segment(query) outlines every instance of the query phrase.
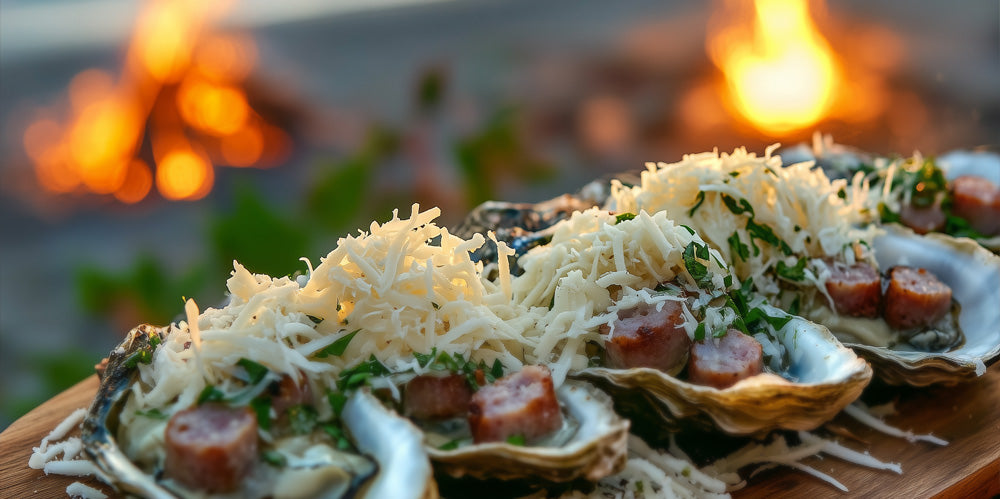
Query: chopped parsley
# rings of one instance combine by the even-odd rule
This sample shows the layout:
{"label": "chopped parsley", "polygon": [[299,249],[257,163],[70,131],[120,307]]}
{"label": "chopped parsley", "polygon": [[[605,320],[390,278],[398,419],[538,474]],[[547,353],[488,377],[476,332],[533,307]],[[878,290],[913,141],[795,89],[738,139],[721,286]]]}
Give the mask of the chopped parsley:
{"label": "chopped parsley", "polygon": [[347,401],[347,396],[340,392],[329,391],[327,394],[327,398],[333,412],[339,418]]}
{"label": "chopped parsley", "polygon": [[294,434],[303,435],[311,433],[317,424],[317,412],[311,405],[305,404],[300,404],[288,408],[286,412],[289,418],[289,427]]}
{"label": "chopped parsley", "polygon": [[332,423],[324,423],[320,425],[322,430],[336,442],[338,450],[348,450],[352,448],[352,446],[342,428]]}
{"label": "chopped parsley", "polygon": [[633,220],[636,216],[636,214],[632,213],[623,213],[616,216],[616,224],[626,221]]}
{"label": "chopped parsley", "polygon": [[246,372],[248,376],[248,383],[255,385],[261,381],[269,372],[268,368],[256,362],[245,358],[242,358],[237,361],[237,365],[243,368]]}
{"label": "chopped parsley", "polygon": [[448,442],[438,447],[438,449],[447,451],[457,449],[460,443],[461,442],[457,439]]}
{"label": "chopped parsley", "polygon": [[510,435],[506,440],[506,442],[512,445],[519,446],[524,446],[526,441],[524,435]]}
{"label": "chopped parsley", "polygon": [[147,411],[138,410],[134,413],[138,416],[146,417],[152,419],[166,420],[170,417],[165,414],[158,409],[154,408]]}
{"label": "chopped parsley", "polygon": [[199,405],[208,402],[220,402],[226,399],[224,393],[212,385],[207,385],[198,396],[197,403]]}
{"label": "chopped parsley", "polygon": [[358,329],[341,337],[330,345],[324,348],[315,354],[315,357],[320,358],[324,358],[331,355],[336,356],[341,356],[346,350],[351,341],[358,333],[361,329]]}
{"label": "chopped parsley", "polygon": [[372,354],[369,359],[351,368],[343,370],[339,376],[338,387],[341,391],[353,389],[365,383],[370,377],[390,374],[390,371]]}
{"label": "chopped parsley", "polygon": [[723,193],[721,194],[721,198],[729,210],[735,215],[740,215],[744,213],[749,213],[751,217],[755,216],[753,208],[745,198],[740,198],[738,202],[735,198]]}
{"label": "chopped parsley", "polygon": [[250,402],[250,407],[254,412],[257,418],[258,424],[260,428],[266,431],[270,429],[270,414],[272,403],[271,398],[262,396],[254,399]]}
{"label": "chopped parsley", "polygon": [[759,249],[753,239],[758,239],[771,245],[779,248],[784,255],[790,256],[793,252],[786,242],[778,238],[771,227],[763,224],[758,224],[751,218],[747,220],[746,229],[750,236],[750,242],[754,249],[754,256],[759,255]]}
{"label": "chopped parsley", "polygon": [[697,327],[694,334],[694,340],[699,341],[705,339],[706,331],[706,327],[704,322],[701,322]]}
{"label": "chopped parsley", "polygon": [[704,201],[705,197],[705,192],[700,190],[696,198],[696,201],[693,207],[689,210],[688,215],[689,217],[693,217],[694,214]]}
{"label": "chopped parsley", "polygon": [[707,246],[693,241],[685,247],[682,255],[685,268],[700,288],[710,288],[712,284],[712,276],[709,272],[707,266],[698,260],[709,260],[709,250]]}
{"label": "chopped parsley", "polygon": [[789,280],[798,282],[805,279],[805,275],[806,257],[800,257],[794,266],[788,266],[783,261],[779,261],[776,266],[775,270],[778,276]]}
{"label": "chopped parsley", "polygon": [[748,260],[750,255],[749,247],[741,241],[738,232],[734,232],[727,240],[728,243],[734,254],[744,261]]}
{"label": "chopped parsley", "polygon": [[280,468],[287,466],[287,461],[284,455],[279,452],[275,451],[266,451],[261,454],[262,460],[269,465]]}

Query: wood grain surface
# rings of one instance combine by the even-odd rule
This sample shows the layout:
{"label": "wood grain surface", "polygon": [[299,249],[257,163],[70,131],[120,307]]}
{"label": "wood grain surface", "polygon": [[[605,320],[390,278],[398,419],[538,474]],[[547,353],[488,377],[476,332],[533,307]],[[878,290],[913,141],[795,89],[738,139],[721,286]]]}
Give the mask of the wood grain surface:
{"label": "wood grain surface", "polygon": [[[813,499],[828,497],[929,498],[987,498],[1000,494],[1000,363],[978,380],[956,387],[935,387],[924,389],[876,387],[865,396],[878,402],[890,399],[896,403],[897,414],[886,419],[890,424],[919,433],[931,433],[951,442],[944,447],[922,442],[912,443],[875,432],[844,415],[838,416],[829,426],[855,436],[859,440],[844,439],[845,444],[856,449],[867,449],[877,459],[901,463],[904,475],[864,468],[832,458],[807,460],[809,464],[834,477],[850,489],[845,494],[825,483],[799,472],[785,468],[777,468],[753,477],[747,487],[732,494],[737,498],[803,497]],[[47,433],[75,409],[88,406],[97,388],[97,376],[92,376],[43,404],[15,422],[0,435],[0,497],[23,498],[66,497],[65,487],[78,479],[71,477],[47,476],[41,471],[28,468],[27,463],[32,450]],[[85,483],[110,493],[109,489],[90,478]]]}

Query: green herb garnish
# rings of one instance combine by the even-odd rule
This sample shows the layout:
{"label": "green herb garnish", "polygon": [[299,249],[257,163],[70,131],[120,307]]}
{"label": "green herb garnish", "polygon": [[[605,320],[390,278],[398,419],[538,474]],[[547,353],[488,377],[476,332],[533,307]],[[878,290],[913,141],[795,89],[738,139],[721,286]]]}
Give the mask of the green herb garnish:
{"label": "green herb garnish", "polygon": [[261,454],[262,460],[266,463],[274,467],[278,467],[279,468],[287,466],[287,461],[284,455],[276,451],[266,451]]}
{"label": "green herb garnish", "polygon": [[269,372],[268,368],[256,362],[245,358],[242,358],[236,363],[246,371],[249,378],[249,383],[255,385],[261,381]]}
{"label": "green herb garnish", "polygon": [[351,444],[343,430],[339,427],[331,423],[325,423],[319,426],[337,443],[337,448],[341,450],[347,450],[352,448]]}
{"label": "green herb garnish", "polygon": [[438,447],[438,449],[443,450],[453,450],[458,448],[460,443],[460,441],[456,439],[457,440],[452,440]]}
{"label": "green herb garnish", "polygon": [[351,341],[361,329],[358,329],[338,339],[330,345],[324,348],[315,354],[315,357],[320,358],[324,358],[331,355],[336,356],[341,356],[346,350]]}
{"label": "green herb garnish", "polygon": [[215,386],[207,385],[198,396],[197,403],[199,405],[208,402],[219,402],[225,399],[224,393],[217,389]]}
{"label": "green herb garnish", "polygon": [[525,446],[525,437],[522,435],[513,435],[506,438],[506,442],[512,445],[521,446]]}
{"label": "green herb garnish", "polygon": [[721,198],[729,210],[735,215],[740,215],[744,213],[749,213],[752,218],[755,215],[752,207],[746,199],[740,198],[739,201],[728,195],[723,193],[721,194]]}
{"label": "green herb garnish", "polygon": [[262,396],[252,400],[249,405],[256,415],[259,427],[265,431],[269,430],[271,421],[270,414],[272,403],[271,398]]}
{"label": "green herb garnish", "polygon": [[289,426],[292,432],[299,435],[310,434],[317,424],[317,415],[316,411],[311,405],[305,404],[300,404],[288,408],[286,412],[289,417]]}
{"label": "green herb garnish", "polygon": [[333,412],[339,418],[342,412],[347,400],[347,396],[339,392],[329,391],[327,394],[327,398]]}
{"label": "green herb garnish", "polygon": [[801,281],[805,279],[805,275],[806,257],[800,257],[794,266],[787,266],[783,261],[779,261],[776,266],[775,270],[778,276],[793,281]]}
{"label": "green herb garnish", "polygon": [[748,260],[750,255],[748,246],[741,241],[738,232],[734,232],[727,240],[728,243],[734,254],[744,261]]}
{"label": "green herb garnish", "polygon": [[163,413],[157,408],[154,408],[147,411],[138,410],[134,413],[138,416],[146,417],[152,419],[166,420],[170,417]]}
{"label": "green herb garnish", "polygon": [[632,213],[623,213],[616,216],[616,224],[626,221],[633,220],[636,216],[636,214]]}
{"label": "green herb garnish", "polygon": [[689,210],[688,215],[689,217],[693,217],[694,214],[704,201],[705,197],[705,192],[700,190],[696,198],[696,201],[693,207]]}

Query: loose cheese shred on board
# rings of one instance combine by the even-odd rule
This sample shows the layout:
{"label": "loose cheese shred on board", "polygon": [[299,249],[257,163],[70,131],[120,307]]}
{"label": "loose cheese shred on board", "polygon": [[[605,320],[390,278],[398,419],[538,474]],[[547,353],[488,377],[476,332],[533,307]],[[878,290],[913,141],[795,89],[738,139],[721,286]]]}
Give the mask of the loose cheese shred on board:
{"label": "loose cheese shred on board", "polygon": [[899,438],[903,438],[912,443],[919,441],[923,441],[942,446],[948,445],[948,441],[930,434],[926,435],[916,434],[912,432],[899,429],[890,425],[871,412],[861,401],[856,402],[844,408],[844,412],[860,422],[882,433]]}

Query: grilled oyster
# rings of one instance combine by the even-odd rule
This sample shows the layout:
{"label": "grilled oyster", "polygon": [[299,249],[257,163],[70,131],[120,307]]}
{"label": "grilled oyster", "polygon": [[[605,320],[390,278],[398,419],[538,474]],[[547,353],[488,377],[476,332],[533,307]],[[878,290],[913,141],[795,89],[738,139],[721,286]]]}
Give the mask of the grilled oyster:
{"label": "grilled oyster", "polygon": [[[234,492],[244,497],[341,497],[347,495],[374,497],[436,497],[437,491],[429,463],[422,447],[420,432],[407,421],[387,410],[368,391],[358,391],[346,401],[341,420],[359,452],[346,452],[320,442],[301,438],[281,450],[290,457],[281,471],[258,460],[243,488]],[[97,395],[84,422],[82,436],[86,453],[99,469],[103,480],[120,492],[154,498],[203,497],[205,493],[192,491],[171,480],[165,480],[157,469],[141,467],[122,450],[115,436],[119,433],[120,415],[138,377],[137,363],[149,357],[166,336],[162,329],[143,324],[132,330],[125,339],[111,354],[103,374]]]}
{"label": "grilled oyster", "polygon": [[[961,307],[957,310],[958,336],[944,341],[949,347],[937,350],[927,343],[898,341],[889,346],[875,346],[858,342],[856,337],[843,335],[842,340],[873,365],[878,376],[892,384],[920,386],[935,384],[953,384],[982,375],[987,366],[1000,359],[1000,310],[996,296],[1000,288],[1000,258],[969,239],[952,237],[937,233],[920,236],[905,228],[893,225],[885,227],[885,232],[873,239],[873,246],[880,268],[888,268],[894,265],[908,265],[927,269],[952,288],[954,301]],[[831,329],[836,333],[837,325],[831,325]],[[876,329],[878,325],[872,324],[869,329]]]}
{"label": "grilled oyster", "polygon": [[[588,383],[567,380],[556,392],[563,410],[563,427],[541,441],[529,446],[501,442],[473,444],[467,433],[430,428],[426,429],[427,452],[437,467],[455,477],[491,478],[505,480],[523,479],[565,482],[581,478],[595,482],[618,471],[625,465],[629,422],[616,415],[609,396]],[[448,442],[457,443],[456,447],[445,450],[440,447]]]}
{"label": "grilled oyster", "polygon": [[[548,308],[536,331],[528,331],[526,340],[540,359],[558,358],[555,362],[572,364],[570,375],[589,379],[626,399],[645,398],[653,401],[669,424],[684,418],[703,424],[715,425],[732,434],[761,433],[775,428],[806,429],[816,428],[857,397],[873,376],[867,364],[843,346],[823,327],[798,318],[787,318],[785,313],[773,307],[763,306],[756,311],[783,323],[768,340],[776,353],[769,359],[770,373],[753,377],[725,390],[695,385],[654,368],[613,369],[604,367],[587,368],[587,359],[580,360],[585,342],[603,344],[606,336],[598,333],[598,326],[614,321],[618,312],[643,304],[651,306],[681,299],[659,289],[665,281],[681,278],[701,308],[725,298],[734,282],[716,252],[708,250],[693,230],[672,223],[664,213],[618,216],[596,209],[578,213],[546,230],[552,239],[528,252],[519,261],[526,271],[514,284],[514,296],[532,309]],[[711,332],[734,321],[733,312],[717,306],[714,312],[702,312]],[[558,340],[550,338],[551,330],[558,330]],[[713,291],[699,293],[699,285]],[[690,326],[696,337],[696,322]]]}
{"label": "grilled oyster", "polygon": [[[787,352],[786,363],[773,362],[771,372],[753,376],[723,390],[691,383],[655,369],[646,368],[616,369],[597,367],[582,370],[576,375],[589,379],[620,393],[623,388],[629,396],[640,396],[653,403],[652,407],[659,410],[659,416],[672,427],[682,422],[705,426],[713,425],[728,433],[736,435],[758,434],[777,429],[810,430],[833,418],[841,409],[856,399],[871,380],[872,371],[866,362],[838,342],[825,327],[796,316],[774,334],[774,338]],[[768,313],[779,315],[781,311],[773,307],[763,306]]]}

